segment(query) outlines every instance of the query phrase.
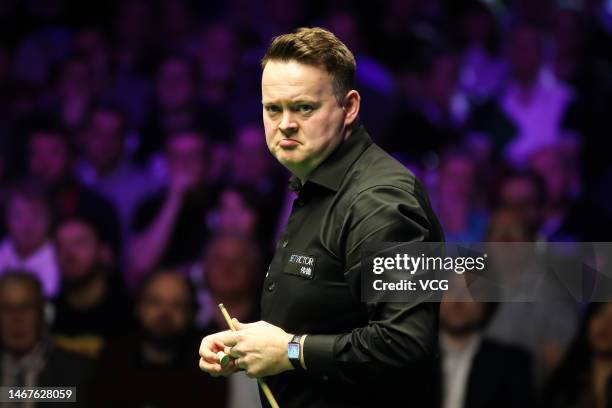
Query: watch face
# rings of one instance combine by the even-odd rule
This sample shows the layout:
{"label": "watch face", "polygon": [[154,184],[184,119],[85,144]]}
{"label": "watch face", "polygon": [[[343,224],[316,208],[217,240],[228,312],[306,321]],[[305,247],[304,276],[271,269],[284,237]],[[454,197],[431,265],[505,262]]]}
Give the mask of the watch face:
{"label": "watch face", "polygon": [[288,358],[291,359],[298,359],[300,355],[300,345],[296,343],[289,343],[288,346]]}

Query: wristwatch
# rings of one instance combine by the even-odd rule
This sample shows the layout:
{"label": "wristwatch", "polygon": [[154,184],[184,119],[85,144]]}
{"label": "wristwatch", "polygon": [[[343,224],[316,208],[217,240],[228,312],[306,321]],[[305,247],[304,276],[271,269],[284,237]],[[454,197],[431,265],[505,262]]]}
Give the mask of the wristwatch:
{"label": "wristwatch", "polygon": [[301,353],[301,349],[300,340],[303,335],[294,335],[290,342],[288,344],[287,354],[289,360],[295,369],[301,370],[302,368],[300,360]]}

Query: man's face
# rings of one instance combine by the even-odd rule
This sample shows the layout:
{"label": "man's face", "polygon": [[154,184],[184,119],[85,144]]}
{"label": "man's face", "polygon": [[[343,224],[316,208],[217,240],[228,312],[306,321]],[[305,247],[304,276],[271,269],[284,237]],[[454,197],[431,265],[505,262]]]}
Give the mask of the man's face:
{"label": "man's face", "polygon": [[106,170],[113,166],[122,154],[123,146],[123,127],[122,118],[114,112],[100,110],[93,114],[89,127],[84,134],[83,143],[87,155],[95,167],[99,169]]}
{"label": "man's face", "polygon": [[155,278],[147,286],[138,307],[137,312],[139,320],[142,326],[149,335],[157,339],[170,338],[182,333],[188,328],[191,323],[191,315],[189,301],[189,292],[187,287],[181,278],[170,273],[165,273]]}
{"label": "man's face", "polygon": [[18,355],[22,355],[32,350],[38,341],[42,330],[41,308],[40,301],[37,297],[33,286],[25,282],[16,280],[8,280],[0,288],[0,329],[2,347],[12,353]]}
{"label": "man's face", "polygon": [[5,217],[6,223],[10,238],[17,250],[24,253],[28,253],[38,248],[46,239],[49,226],[49,215],[45,206],[42,202],[28,199],[17,195],[8,200]]}
{"label": "man's face", "polygon": [[67,281],[72,281],[81,279],[89,274],[99,260],[100,255],[98,239],[93,231],[86,225],[77,221],[69,221],[59,227],[56,235],[57,255],[59,264],[63,279]]}
{"label": "man's face", "polygon": [[69,167],[69,155],[68,148],[65,142],[54,136],[43,133],[39,133],[32,136],[29,146],[28,164],[30,175],[37,179],[42,181],[47,184],[52,184],[57,182],[68,173]]}
{"label": "man's face", "polygon": [[231,237],[226,237],[214,243],[210,249],[204,261],[208,284],[212,293],[221,298],[241,296],[250,292],[254,282],[254,265],[245,255],[248,251],[244,243]]}
{"label": "man's face", "polygon": [[166,153],[168,172],[171,179],[182,179],[188,186],[193,187],[200,183],[202,183],[205,177],[205,161],[204,157],[205,149],[204,143],[198,135],[189,133],[173,136],[167,145],[167,149]]}
{"label": "man's face", "polygon": [[476,331],[480,326],[485,314],[485,307],[482,303],[474,301],[470,302],[458,302],[451,301],[440,303],[440,321],[444,330],[452,334],[465,334]]}
{"label": "man's face", "polygon": [[268,148],[278,161],[302,179],[309,174],[341,143],[345,133],[345,111],[335,97],[332,79],[325,69],[292,61],[269,61],[264,68],[262,78],[262,92],[263,118]]}

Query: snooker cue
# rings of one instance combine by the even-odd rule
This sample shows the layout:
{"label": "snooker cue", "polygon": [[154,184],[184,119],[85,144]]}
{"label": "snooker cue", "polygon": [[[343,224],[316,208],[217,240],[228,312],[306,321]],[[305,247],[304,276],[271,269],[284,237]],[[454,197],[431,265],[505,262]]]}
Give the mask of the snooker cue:
{"label": "snooker cue", "polygon": [[[264,378],[258,378],[257,381],[272,408],[280,408],[274,397],[270,389],[266,383]],[[228,312],[221,302],[218,306],[227,324],[232,331],[236,331]]]}

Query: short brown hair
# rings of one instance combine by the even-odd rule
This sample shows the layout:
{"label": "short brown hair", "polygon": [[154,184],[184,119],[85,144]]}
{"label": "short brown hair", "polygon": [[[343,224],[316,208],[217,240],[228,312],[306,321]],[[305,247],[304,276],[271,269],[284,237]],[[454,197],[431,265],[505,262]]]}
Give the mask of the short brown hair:
{"label": "short brown hair", "polygon": [[291,61],[296,61],[304,64],[324,67],[332,79],[336,98],[340,104],[348,91],[355,88],[355,78],[356,64],[354,56],[347,46],[336,37],[331,31],[318,27],[302,27],[291,33],[281,35],[274,38],[261,61],[262,70],[270,60]]}

